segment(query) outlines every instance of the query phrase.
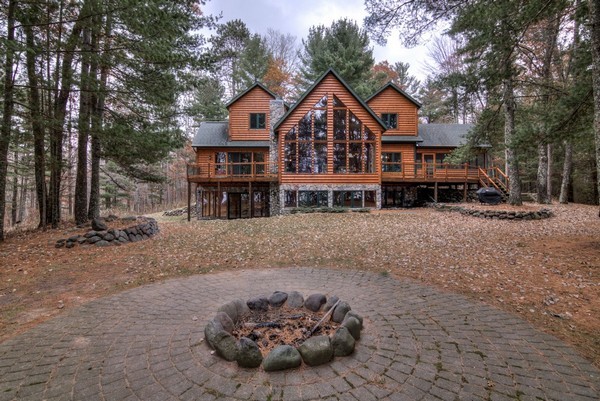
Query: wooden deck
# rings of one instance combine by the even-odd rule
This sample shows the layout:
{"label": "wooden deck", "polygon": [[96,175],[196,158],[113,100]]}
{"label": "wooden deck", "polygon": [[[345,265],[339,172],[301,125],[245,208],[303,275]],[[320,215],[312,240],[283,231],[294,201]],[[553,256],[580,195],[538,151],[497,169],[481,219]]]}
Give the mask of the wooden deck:
{"label": "wooden deck", "polygon": [[477,167],[472,167],[467,164],[461,165],[452,165],[445,163],[383,163],[382,182],[387,182],[400,183],[404,182],[425,183],[431,182],[458,183],[477,183],[481,181],[481,169]]}
{"label": "wooden deck", "polygon": [[217,163],[187,164],[187,181],[198,183],[221,182],[273,182],[278,180],[278,174],[269,173],[269,167],[267,162],[256,162],[252,163],[246,162],[240,162],[238,163]]}

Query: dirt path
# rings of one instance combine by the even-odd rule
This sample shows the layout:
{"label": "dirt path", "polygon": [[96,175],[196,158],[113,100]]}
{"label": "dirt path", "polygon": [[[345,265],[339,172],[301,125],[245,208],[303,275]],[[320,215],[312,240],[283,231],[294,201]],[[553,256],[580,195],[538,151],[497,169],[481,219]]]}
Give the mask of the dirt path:
{"label": "dirt path", "polygon": [[0,341],[9,338],[40,322],[89,300],[137,286],[174,277],[231,269],[300,266],[361,269],[415,279],[435,286],[444,291],[458,292],[517,314],[540,329],[553,334],[574,345],[583,356],[600,366],[600,221],[597,217],[597,207],[577,205],[552,205],[555,217],[541,221],[494,221],[427,209],[420,209],[363,213],[295,215],[262,219],[225,221],[195,221],[189,224],[181,218],[160,218],[161,234],[150,240],[111,248],[82,247],[55,249],[55,240],[74,234],[73,228],[13,236],[0,246]]}

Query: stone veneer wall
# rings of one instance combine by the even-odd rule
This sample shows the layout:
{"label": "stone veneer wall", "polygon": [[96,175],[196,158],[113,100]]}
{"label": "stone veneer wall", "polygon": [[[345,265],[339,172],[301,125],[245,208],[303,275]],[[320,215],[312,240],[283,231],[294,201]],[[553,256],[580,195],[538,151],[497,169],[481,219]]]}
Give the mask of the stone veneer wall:
{"label": "stone veneer wall", "polygon": [[130,242],[135,242],[144,240],[152,237],[159,232],[158,222],[153,218],[147,217],[141,217],[137,218],[125,218],[124,220],[138,221],[138,224],[122,229],[91,230],[82,235],[74,235],[68,238],[58,240],[56,244],[56,248],[71,248],[76,245],[117,246]]}
{"label": "stone veneer wall", "polygon": [[377,184],[281,184],[279,187],[279,206],[280,214],[287,213],[287,209],[284,207],[285,203],[285,198],[284,191],[328,191],[328,207],[333,208],[333,191],[376,191],[376,209],[381,209],[381,186]]}

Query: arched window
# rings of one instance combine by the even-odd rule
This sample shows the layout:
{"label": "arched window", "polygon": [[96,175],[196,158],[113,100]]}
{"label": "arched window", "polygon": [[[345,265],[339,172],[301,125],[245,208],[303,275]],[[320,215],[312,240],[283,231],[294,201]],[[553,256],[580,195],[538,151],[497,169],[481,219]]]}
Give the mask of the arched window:
{"label": "arched window", "polygon": [[284,141],[284,160],[285,172],[289,173],[308,174],[322,174],[327,173],[327,96],[324,96],[299,122],[286,133]]}

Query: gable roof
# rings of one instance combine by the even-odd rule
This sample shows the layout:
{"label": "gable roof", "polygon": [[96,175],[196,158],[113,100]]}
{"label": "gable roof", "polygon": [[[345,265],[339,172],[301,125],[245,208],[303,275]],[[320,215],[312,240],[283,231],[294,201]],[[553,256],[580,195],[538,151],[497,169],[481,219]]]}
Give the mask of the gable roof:
{"label": "gable roof", "polygon": [[233,98],[225,105],[227,109],[228,108],[234,103],[243,97],[257,87],[258,87],[263,90],[268,94],[274,99],[276,99],[277,95],[264,86],[261,82],[257,82],[251,86],[244,91]]}
{"label": "gable roof", "polygon": [[192,142],[192,147],[269,147],[269,141],[230,141],[228,137],[228,122],[201,122]]}
{"label": "gable roof", "polygon": [[366,100],[367,103],[382,92],[388,88],[391,88],[406,98],[411,102],[418,108],[421,108],[422,104],[396,85],[390,81],[385,85],[377,91]]}
{"label": "gable roof", "polygon": [[[418,135],[423,141],[416,146],[419,147],[458,147],[464,145],[467,140],[467,134],[474,128],[474,124],[419,124],[418,131]],[[478,147],[484,148],[491,147],[489,144],[479,144]]]}
{"label": "gable roof", "polygon": [[274,129],[276,132],[279,127],[319,84],[330,74],[334,76],[344,87],[375,120],[383,129],[385,131],[387,128],[381,119],[376,114],[351,88],[332,67],[330,68],[318,78],[304,93],[293,106],[291,106],[278,122],[275,124]]}

